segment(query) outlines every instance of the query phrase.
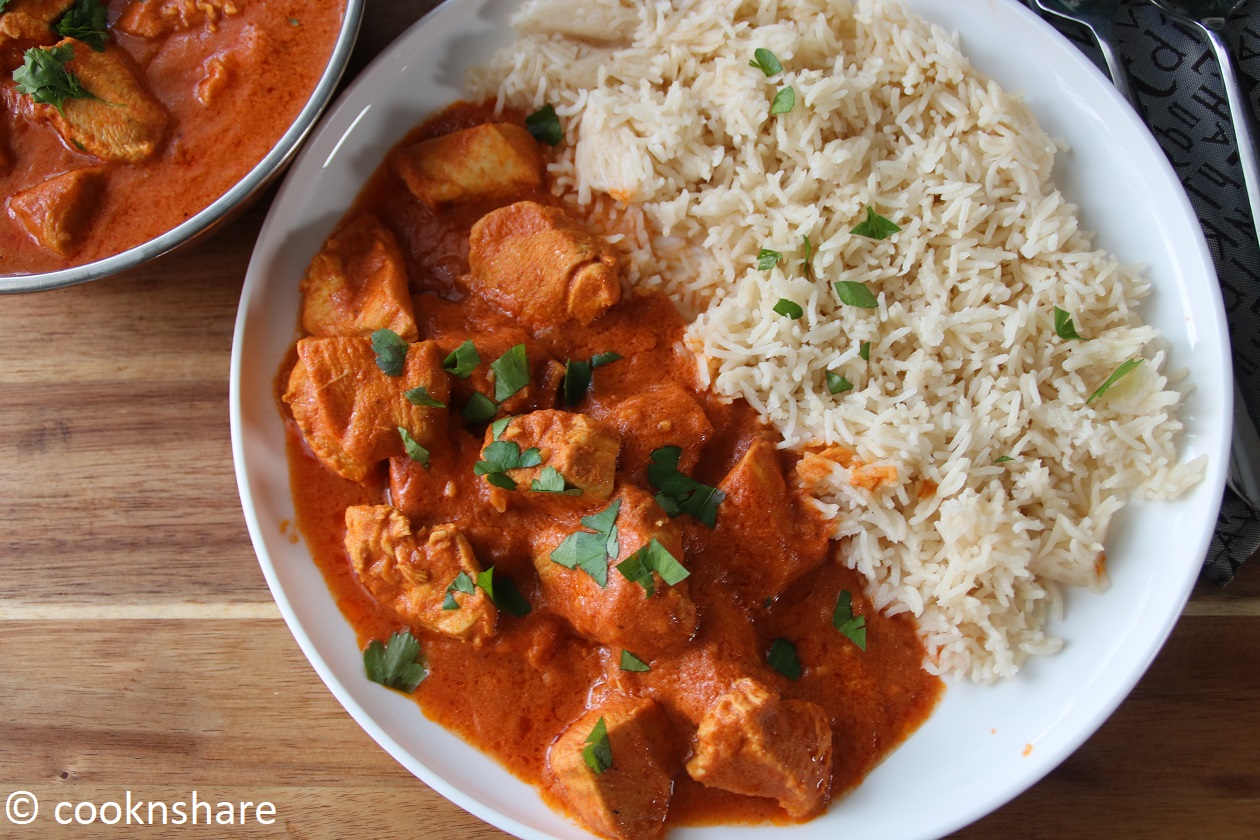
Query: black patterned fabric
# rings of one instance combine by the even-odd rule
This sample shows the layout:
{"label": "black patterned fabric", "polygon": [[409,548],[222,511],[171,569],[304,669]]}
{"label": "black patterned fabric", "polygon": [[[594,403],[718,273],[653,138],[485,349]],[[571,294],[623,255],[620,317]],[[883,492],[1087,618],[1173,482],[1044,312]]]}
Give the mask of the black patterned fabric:
{"label": "black patterned fabric", "polygon": [[[1222,286],[1237,376],[1252,416],[1260,418],[1260,249],[1247,200],[1229,109],[1214,53],[1197,28],[1165,14],[1145,0],[1121,3],[1115,19],[1118,52],[1129,71],[1131,85],[1145,120],[1175,168],[1200,219]],[[1226,489],[1221,512],[1203,571],[1204,578],[1224,585],[1260,545],[1260,514],[1246,506],[1232,491]],[[1260,76],[1260,2],[1252,2],[1229,19],[1223,37],[1231,49],[1242,86],[1250,92],[1254,108]],[[1082,26],[1045,14],[1044,18],[1108,72],[1091,34]]]}

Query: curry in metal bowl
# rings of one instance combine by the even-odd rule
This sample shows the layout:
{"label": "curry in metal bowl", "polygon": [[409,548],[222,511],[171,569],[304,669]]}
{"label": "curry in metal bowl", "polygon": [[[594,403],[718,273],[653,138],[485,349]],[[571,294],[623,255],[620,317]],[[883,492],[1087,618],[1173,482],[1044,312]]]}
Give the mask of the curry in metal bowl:
{"label": "curry in metal bowl", "polygon": [[324,77],[347,18],[347,3],[277,0],[0,0],[0,193],[5,199],[0,217],[0,276],[44,274],[96,262],[136,247],[188,221],[242,181],[289,130]]}

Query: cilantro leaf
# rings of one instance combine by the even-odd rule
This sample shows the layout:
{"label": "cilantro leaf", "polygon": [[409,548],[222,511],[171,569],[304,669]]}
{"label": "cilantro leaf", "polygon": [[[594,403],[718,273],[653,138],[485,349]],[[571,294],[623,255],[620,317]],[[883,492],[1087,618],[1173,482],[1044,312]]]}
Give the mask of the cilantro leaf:
{"label": "cilantro leaf", "polygon": [[87,44],[96,52],[103,52],[109,35],[107,28],[107,8],[97,0],[77,0],[76,4],[69,8],[54,26],[54,30],[64,37],[74,38]]}
{"label": "cilantro leaf", "polygon": [[453,595],[457,592],[469,595],[473,595],[475,591],[473,579],[462,569],[447,588],[445,598],[442,606],[442,610],[456,610],[461,607],[455,599]]}
{"label": "cilantro leaf", "polygon": [[376,355],[376,363],[379,369],[386,374],[393,377],[401,376],[404,371],[408,346],[407,342],[392,330],[385,328],[373,332],[371,336],[371,346]]}
{"label": "cilantro leaf", "polygon": [[839,593],[833,613],[832,623],[837,630],[852,641],[862,651],[866,651],[866,626],[865,617],[852,613],[852,595],[848,590],[844,590]]}
{"label": "cilantro leaf", "polygon": [[829,393],[833,395],[844,393],[853,389],[854,385],[844,377],[828,369],[825,373],[826,382]]}
{"label": "cilantro leaf", "polygon": [[804,314],[803,308],[798,304],[786,298],[778,299],[778,301],[772,309],[775,313],[793,320],[800,319]]}
{"label": "cilantro leaf", "polygon": [[492,436],[492,440],[499,440],[509,424],[514,419],[516,415],[509,415],[494,421],[490,426]]}
{"label": "cilantro leaf", "polygon": [[459,378],[467,378],[481,361],[480,357],[472,340],[470,339],[464,342],[444,359],[444,369],[450,374]]}
{"label": "cilantro leaf", "polygon": [[1124,362],[1110,375],[1108,379],[1093,392],[1086,400],[1086,405],[1089,405],[1101,397],[1113,386],[1121,379],[1127,375],[1144,361],[1142,358],[1134,358]]}
{"label": "cilantro leaf", "polygon": [[866,205],[866,218],[851,230],[852,234],[861,236],[875,240],[882,240],[901,230],[900,226],[888,219],[875,213],[872,205]]}
{"label": "cilantro leaf", "polygon": [[651,670],[650,665],[628,650],[622,650],[620,661],[620,670],[630,672],[647,672]]}
{"label": "cilantro leaf", "polygon": [[494,566],[477,575],[477,585],[482,587],[497,609],[519,617],[527,615],[532,611],[532,607],[520,592],[511,578],[503,577],[496,582],[493,581]]}
{"label": "cilantro leaf", "polygon": [[682,449],[676,446],[665,446],[651,452],[651,463],[648,468],[648,478],[653,487],[659,491],[655,498],[658,504],[671,518],[685,512],[711,529],[716,526],[717,507],[725,498],[725,493],[717,488],[699,482],[677,471]]}
{"label": "cilantro leaf", "polygon": [[647,599],[653,596],[655,589],[654,571],[668,585],[674,585],[690,575],[689,571],[655,538],[617,565],[617,570],[627,579],[644,587]]}
{"label": "cilantro leaf", "polygon": [[405,693],[412,693],[427,676],[426,662],[420,655],[420,645],[408,629],[392,634],[384,646],[379,640],[372,640],[363,653],[365,672],[370,680]]}
{"label": "cilantro leaf", "polygon": [[530,384],[530,371],[525,346],[522,342],[511,348],[490,365],[495,375],[495,400],[501,403]]}
{"label": "cilantro leaf", "polygon": [[423,407],[445,408],[446,404],[431,396],[425,386],[421,385],[404,392],[404,397],[410,402],[415,405]]}
{"label": "cilantro leaf", "polygon": [[793,110],[796,102],[796,95],[794,90],[791,86],[787,86],[778,90],[773,98],[770,110],[770,116],[787,113]]}
{"label": "cilantro leaf", "polygon": [[561,494],[571,496],[580,496],[582,492],[581,488],[569,486],[561,473],[553,467],[549,465],[543,468],[539,477],[532,480],[530,487],[531,491]]}
{"label": "cilantro leaf", "polygon": [[64,116],[64,104],[67,99],[87,99],[103,101],[84,87],[76,75],[64,66],[74,57],[73,44],[65,44],[57,47],[45,48],[30,48],[25,51],[23,66],[13,71],[12,77],[19,93],[26,94],[37,103],[53,105]]}
{"label": "cilantro leaf", "polygon": [[591,357],[590,361],[592,369],[598,368],[603,366],[623,359],[623,355],[610,351],[598,353]]}
{"label": "cilantro leaf", "polygon": [[804,252],[803,263],[803,268],[805,276],[812,281],[815,277],[812,265],[812,259],[813,247],[808,235],[802,235],[802,244]]}
{"label": "cilantro leaf", "polygon": [[772,250],[763,248],[759,251],[757,259],[757,266],[759,270],[765,271],[773,269],[778,262],[782,259],[782,253]]}
{"label": "cilantro leaf", "polygon": [[618,531],[615,523],[621,504],[621,499],[617,499],[602,512],[581,518],[581,524],[595,532],[579,531],[569,535],[550,554],[551,561],[570,569],[582,568],[602,589],[607,585],[608,560],[619,555]]}
{"label": "cilantro leaf", "polygon": [[397,428],[403,442],[406,454],[413,460],[421,464],[427,471],[430,466],[430,452],[413,438],[409,432],[405,427],[399,426]]}
{"label": "cilantro leaf", "polygon": [[878,308],[878,301],[876,297],[865,284],[854,281],[836,281],[833,286],[842,303],[860,308],[873,309]]}
{"label": "cilantro leaf", "polygon": [[582,754],[583,760],[587,767],[597,775],[609,770],[614,762],[604,717],[601,716],[590,734],[584,743]]}
{"label": "cilantro leaf", "polygon": [[461,411],[463,418],[471,423],[483,423],[492,419],[498,411],[498,406],[481,392],[474,392]]}
{"label": "cilantro leaf", "polygon": [[871,343],[868,341],[862,341],[859,346],[859,355],[862,360],[869,361],[870,355],[870,347]]}
{"label": "cilantro leaf", "polygon": [[1055,305],[1054,310],[1054,323],[1055,331],[1059,338],[1066,340],[1082,340],[1074,325],[1072,316],[1066,311]]}
{"label": "cilantro leaf", "polygon": [[559,145],[563,141],[564,133],[554,108],[550,103],[545,105],[525,118],[525,125],[530,134],[538,141],[553,146]]}
{"label": "cilantro leaf", "polygon": [[773,52],[765,48],[758,48],[754,50],[754,59],[749,61],[750,66],[760,70],[768,77],[782,72],[783,68],[781,62]]}
{"label": "cilantro leaf", "polygon": [[797,655],[795,644],[783,638],[778,638],[773,641],[767,655],[767,662],[771,668],[789,679],[798,680],[802,674],[802,667]]}
{"label": "cilantro leaf", "polygon": [[562,388],[565,404],[569,407],[574,407],[583,399],[590,385],[592,372],[591,362],[579,360],[566,360],[565,371]]}
{"label": "cilantro leaf", "polygon": [[507,489],[516,490],[516,482],[505,474],[510,470],[535,467],[542,463],[539,449],[535,447],[522,451],[518,443],[511,441],[494,440],[482,450],[482,459],[474,464],[473,470],[476,475],[484,476],[489,483]]}
{"label": "cilantro leaf", "polygon": [[994,459],[994,464],[1009,462],[1013,461],[1015,459],[1011,456],[1007,455],[1001,455]]}

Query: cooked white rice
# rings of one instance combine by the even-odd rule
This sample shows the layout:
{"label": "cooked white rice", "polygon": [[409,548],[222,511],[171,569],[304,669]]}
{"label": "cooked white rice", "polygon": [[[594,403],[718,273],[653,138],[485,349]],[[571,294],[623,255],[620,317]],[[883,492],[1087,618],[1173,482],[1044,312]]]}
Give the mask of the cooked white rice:
{"label": "cooked white rice", "polygon": [[[1028,655],[1057,652],[1063,643],[1044,628],[1061,606],[1060,585],[1105,588],[1104,544],[1109,523],[1130,496],[1174,497],[1199,479],[1203,465],[1177,463],[1177,392],[1169,387],[1157,335],[1133,310],[1149,289],[1140,275],[1095,247],[1050,179],[1056,147],[1019,99],[975,72],[951,35],[913,15],[894,0],[533,0],[515,15],[518,41],[469,77],[470,94],[529,112],[550,102],[561,116],[567,137],[549,164],[555,190],[627,249],[631,286],[667,291],[693,321],[688,338],[718,394],[746,398],[798,450],[834,445],[826,457],[806,457],[800,473],[835,520],[842,562],[864,573],[878,609],[915,614],[927,648],[929,669],[985,681],[1013,675]],[[902,228],[881,242],[850,233],[869,205]],[[830,285],[839,279],[864,283],[878,296],[878,310],[843,305]],[[1092,405],[1086,399],[1122,362],[1142,356],[1146,361]],[[773,50],[786,70],[770,78],[748,64],[759,46]],[[1069,311],[1085,341],[1065,341],[1055,336],[1053,308]],[[798,98],[789,114],[769,115],[773,94],[789,84]],[[832,396],[824,378],[829,369],[853,382],[853,390]],[[772,311],[783,297],[805,309],[799,322]],[[785,257],[770,271],[756,267],[762,248]],[[806,271],[804,237],[810,241],[812,280]]]}

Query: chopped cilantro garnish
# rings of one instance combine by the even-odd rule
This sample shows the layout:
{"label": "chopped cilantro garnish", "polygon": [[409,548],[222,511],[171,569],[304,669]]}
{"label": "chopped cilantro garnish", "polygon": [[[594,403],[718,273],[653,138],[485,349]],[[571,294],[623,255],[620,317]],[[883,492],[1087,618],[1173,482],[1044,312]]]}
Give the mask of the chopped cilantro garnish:
{"label": "chopped cilantro garnish", "polygon": [[757,261],[757,266],[759,270],[765,271],[773,269],[782,258],[782,254],[780,252],[768,249],[761,249],[758,254]]}
{"label": "chopped cilantro garnish", "polygon": [[497,609],[502,610],[519,617],[529,614],[532,608],[524,598],[510,578],[502,578],[496,583],[494,579],[494,567],[492,566],[477,574],[475,581],[465,571],[460,571],[454,580],[448,587],[442,609],[447,610],[455,610],[461,608],[453,594],[458,592],[470,595],[474,594],[474,587],[480,587]]}
{"label": "chopped cilantro garnish", "polygon": [[569,569],[581,568],[602,588],[607,586],[608,560],[619,556],[618,530],[615,523],[622,502],[618,498],[607,508],[599,513],[581,518],[581,524],[595,532],[579,531],[569,535],[550,553],[550,560]]}
{"label": "chopped cilantro garnish", "polygon": [[446,408],[445,403],[431,396],[425,386],[421,385],[404,392],[404,397],[410,402],[415,405],[423,407]]}
{"label": "chopped cilantro garnish", "polygon": [[538,141],[554,146],[559,144],[563,141],[564,133],[554,108],[551,104],[547,104],[525,118],[525,125],[530,134]]}
{"label": "chopped cilantro garnish", "polygon": [[63,37],[74,38],[87,44],[96,52],[103,52],[109,34],[107,28],[107,8],[97,0],[78,0],[75,4],[67,10],[54,26],[54,30]]}
{"label": "chopped cilantro garnish", "polygon": [[853,613],[852,608],[852,595],[848,590],[844,590],[839,593],[833,614],[832,622],[834,627],[862,650],[866,651],[866,625],[864,617]]}
{"label": "chopped cilantro garnish", "polygon": [[624,358],[621,354],[607,350],[606,352],[598,353],[591,357],[590,361],[592,370],[620,360]]}
{"label": "chopped cilantro garnish", "polygon": [[624,671],[633,672],[647,672],[651,670],[650,665],[628,650],[622,650],[620,661],[620,669]]}
{"label": "chopped cilantro garnish", "polygon": [[1087,405],[1091,404],[1102,396],[1121,379],[1130,373],[1142,363],[1142,357],[1125,361],[1110,375],[1108,379],[1089,396],[1086,401]]}
{"label": "chopped cilantro garnish", "polygon": [[782,64],[774,53],[768,49],[764,48],[758,48],[754,50],[754,59],[749,61],[750,66],[760,70],[768,77],[783,71]]}
{"label": "chopped cilantro garnish", "polygon": [[591,384],[593,370],[624,358],[620,354],[613,352],[604,352],[592,356],[589,361],[577,360],[566,360],[562,391],[565,403],[569,408],[577,405],[585,396]]}
{"label": "chopped cilantro garnish", "polygon": [[803,270],[805,277],[813,281],[815,277],[812,264],[813,247],[808,235],[802,235],[802,245],[804,253],[803,262]]}
{"label": "chopped cilantro garnish", "polygon": [[773,98],[770,110],[770,116],[787,113],[793,110],[796,102],[796,95],[794,90],[791,86],[787,86],[778,90]]}
{"label": "chopped cilantro garnish", "polygon": [[1001,455],[994,459],[994,464],[1009,462],[1014,460],[1013,456],[1005,455]]}
{"label": "chopped cilantro garnish", "polygon": [[492,440],[499,440],[509,424],[515,417],[515,415],[508,415],[493,422],[490,427],[492,436]]}
{"label": "chopped cilantro garnish", "polygon": [[778,299],[778,301],[772,309],[775,313],[793,320],[800,319],[804,314],[803,308],[798,304],[786,298]]}
{"label": "chopped cilantro garnish", "polygon": [[659,491],[654,499],[671,518],[685,512],[711,529],[716,527],[717,505],[725,499],[725,493],[717,488],[699,482],[677,471],[682,449],[676,446],[666,446],[654,450],[651,455],[652,464],[648,466],[648,478],[653,487]]}
{"label": "chopped cilantro garnish", "polygon": [[667,585],[674,585],[689,576],[688,570],[657,540],[654,538],[616,566],[617,570],[628,580],[642,586],[645,591],[645,597],[650,598],[654,594],[655,586],[654,572],[659,575]]}
{"label": "chopped cilantro garnish", "polygon": [[767,655],[767,662],[771,668],[792,680],[798,680],[802,674],[802,667],[797,655],[795,644],[783,638],[778,638],[773,641]]}
{"label": "chopped cilantro garnish", "polygon": [[456,610],[461,607],[453,596],[457,592],[472,596],[475,592],[473,579],[462,569],[447,588],[442,608],[444,610]]}
{"label": "chopped cilantro garnish", "polygon": [[871,343],[868,341],[862,341],[859,346],[859,357],[865,361],[869,361],[870,353],[870,347]]}
{"label": "chopped cilantro garnish", "polygon": [[12,76],[18,92],[29,96],[37,103],[53,105],[64,116],[64,102],[69,99],[88,99],[102,101],[83,86],[76,74],[68,70],[65,65],[74,57],[73,44],[66,44],[56,47],[26,49],[23,66],[14,70]]}
{"label": "chopped cilantro garnish", "polygon": [[866,218],[851,230],[852,234],[861,236],[875,240],[882,240],[901,230],[900,226],[875,212],[872,206],[866,205]]}
{"label": "chopped cilantro garnish", "polygon": [[542,492],[559,494],[571,496],[580,496],[582,492],[581,488],[568,485],[562,474],[555,468],[549,465],[543,468],[539,477],[532,480],[530,490],[536,492]]}
{"label": "chopped cilantro garnish", "polygon": [[852,281],[836,281],[833,286],[842,303],[860,308],[875,309],[879,305],[876,297],[866,285],[860,282]]}
{"label": "chopped cilantro garnish", "polygon": [[527,387],[530,382],[530,370],[525,346],[522,342],[511,348],[490,365],[495,375],[495,400],[500,403]]}
{"label": "chopped cilantro garnish", "polygon": [[1059,338],[1066,340],[1082,340],[1075,327],[1072,316],[1066,311],[1055,305],[1054,310],[1054,323],[1055,331]]}
{"label": "chopped cilantro garnish", "polygon": [[498,411],[498,406],[481,392],[474,392],[461,410],[461,414],[469,423],[483,423],[492,419]]}
{"label": "chopped cilantro garnish", "polygon": [[420,645],[408,629],[392,634],[384,645],[378,640],[371,641],[363,653],[365,672],[370,680],[405,693],[412,693],[427,675],[426,665],[420,654]]}
{"label": "chopped cilantro garnish", "polygon": [[467,378],[481,361],[480,357],[472,340],[470,339],[464,342],[444,359],[444,369],[450,374],[459,378]]}
{"label": "chopped cilantro garnish", "polygon": [[851,390],[855,387],[851,382],[844,377],[828,369],[825,373],[826,382],[829,393],[833,395],[837,395]]}
{"label": "chopped cilantro garnish", "polygon": [[371,346],[376,355],[376,363],[379,369],[386,374],[394,377],[401,376],[404,371],[408,346],[407,342],[392,330],[385,328],[373,332],[371,336]]}
{"label": "chopped cilantro garnish", "polygon": [[582,754],[583,760],[587,767],[597,774],[601,774],[611,768],[613,761],[613,757],[604,717],[601,716],[590,734],[584,743]]}
{"label": "chopped cilantro garnish", "polygon": [[405,427],[399,426],[397,428],[403,442],[406,454],[414,461],[418,462],[428,471],[430,462],[430,454],[428,450],[414,439]]}
{"label": "chopped cilantro garnish", "polygon": [[522,452],[519,444],[513,441],[495,440],[486,446],[482,453],[482,459],[474,464],[473,470],[476,475],[484,476],[490,484],[514,491],[517,487],[516,482],[505,473],[510,470],[535,467],[541,463],[541,456],[538,448],[532,447]]}

